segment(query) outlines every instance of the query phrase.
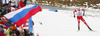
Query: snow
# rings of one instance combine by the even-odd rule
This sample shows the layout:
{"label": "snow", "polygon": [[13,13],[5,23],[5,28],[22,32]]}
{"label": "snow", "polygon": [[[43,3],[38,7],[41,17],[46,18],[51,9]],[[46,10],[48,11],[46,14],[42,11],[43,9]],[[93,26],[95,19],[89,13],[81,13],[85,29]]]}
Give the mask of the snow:
{"label": "snow", "polygon": [[[38,34],[40,35],[38,36],[100,36],[100,27],[99,29],[100,25],[100,21],[99,23],[100,19],[100,12],[94,12],[86,11],[86,16],[84,16],[84,18],[88,24],[94,31],[89,31],[89,29],[85,26],[83,22],[81,22],[81,30],[79,31],[77,31],[77,19],[73,17],[73,13],[72,12],[74,11],[70,10],[58,10],[58,12],[53,12],[48,10],[50,9],[42,9],[42,12],[37,13],[37,14],[32,17],[35,24],[34,27],[34,32],[35,36]],[[39,23],[40,21],[42,24],[42,25]]]}

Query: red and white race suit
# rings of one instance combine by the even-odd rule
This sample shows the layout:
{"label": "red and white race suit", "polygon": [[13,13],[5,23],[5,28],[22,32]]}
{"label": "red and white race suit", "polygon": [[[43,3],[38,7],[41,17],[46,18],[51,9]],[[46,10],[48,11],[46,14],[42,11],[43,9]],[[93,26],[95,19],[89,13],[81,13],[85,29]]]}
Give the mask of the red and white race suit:
{"label": "red and white race suit", "polygon": [[84,19],[83,18],[83,13],[85,13],[85,9],[80,9],[78,10],[74,10],[74,12],[73,10],[74,16],[76,12],[78,22],[78,26],[80,26],[80,19],[83,23],[84,22],[85,25],[88,26]]}

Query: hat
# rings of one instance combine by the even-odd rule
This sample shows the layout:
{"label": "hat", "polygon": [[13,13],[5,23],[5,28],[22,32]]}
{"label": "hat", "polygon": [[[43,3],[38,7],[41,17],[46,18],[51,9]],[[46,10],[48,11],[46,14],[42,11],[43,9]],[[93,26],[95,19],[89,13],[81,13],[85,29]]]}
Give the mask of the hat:
{"label": "hat", "polygon": [[9,3],[12,3],[12,1],[9,1]]}
{"label": "hat", "polygon": [[80,10],[80,8],[78,8],[76,9]]}
{"label": "hat", "polygon": [[14,26],[13,25],[12,30],[16,30],[16,27]]}

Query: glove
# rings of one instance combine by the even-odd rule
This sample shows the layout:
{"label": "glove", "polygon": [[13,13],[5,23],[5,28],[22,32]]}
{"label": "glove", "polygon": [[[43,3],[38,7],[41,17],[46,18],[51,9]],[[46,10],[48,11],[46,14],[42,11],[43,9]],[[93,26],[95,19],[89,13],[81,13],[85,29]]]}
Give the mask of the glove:
{"label": "glove", "polygon": [[75,14],[74,17],[75,19]]}
{"label": "glove", "polygon": [[85,16],[85,10],[83,13],[83,16]]}
{"label": "glove", "polygon": [[84,13],[83,16],[85,15]]}

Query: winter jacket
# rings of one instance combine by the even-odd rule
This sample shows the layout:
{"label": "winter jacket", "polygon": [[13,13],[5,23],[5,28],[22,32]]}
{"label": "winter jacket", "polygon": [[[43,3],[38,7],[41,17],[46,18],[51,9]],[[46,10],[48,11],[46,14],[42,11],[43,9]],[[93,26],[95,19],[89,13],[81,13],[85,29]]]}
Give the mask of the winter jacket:
{"label": "winter jacket", "polygon": [[6,36],[10,36],[10,31],[12,31],[12,30],[8,28],[7,31],[7,32]]}
{"label": "winter jacket", "polygon": [[0,30],[0,36],[5,36],[7,35],[3,34]]}
{"label": "winter jacket", "polygon": [[2,28],[0,28],[0,36],[6,36],[6,34],[4,34],[4,29]]}

